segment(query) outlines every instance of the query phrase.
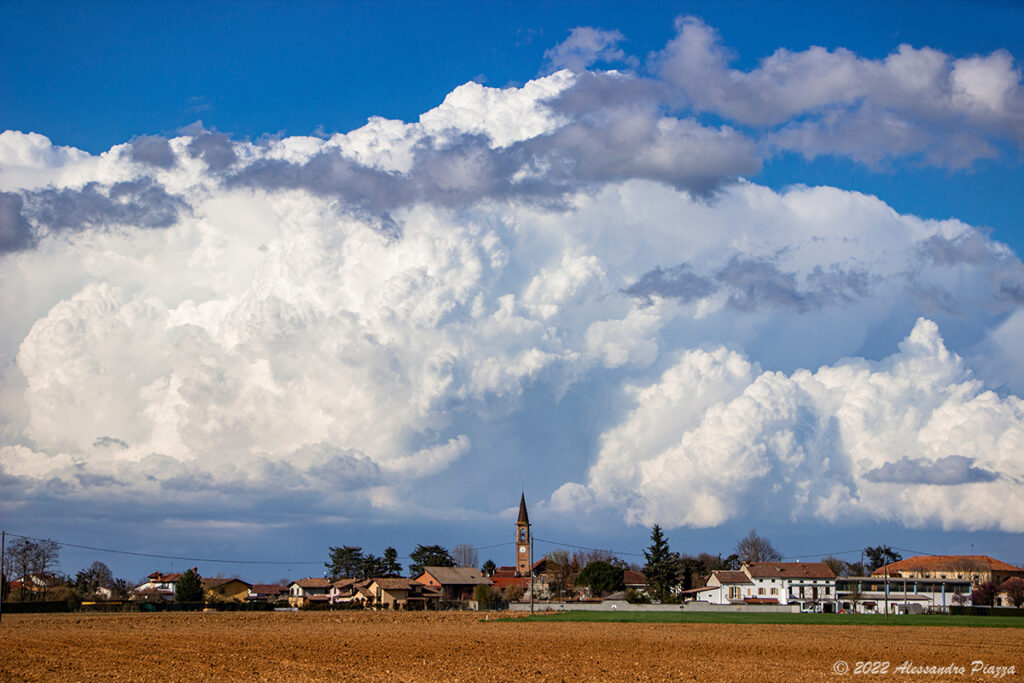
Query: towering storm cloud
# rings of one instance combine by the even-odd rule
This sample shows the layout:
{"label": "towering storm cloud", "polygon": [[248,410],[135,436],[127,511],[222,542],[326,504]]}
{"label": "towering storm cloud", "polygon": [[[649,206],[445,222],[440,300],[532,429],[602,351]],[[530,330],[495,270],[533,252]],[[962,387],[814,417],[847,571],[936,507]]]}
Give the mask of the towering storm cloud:
{"label": "towering storm cloud", "polygon": [[[706,527],[737,519],[889,520],[908,525],[1024,532],[1024,347],[1013,342],[1024,325],[1024,266],[1016,253],[973,225],[901,214],[875,197],[832,187],[795,186],[776,192],[755,182],[762,165],[778,154],[835,155],[871,164],[906,162],[955,170],[1024,146],[1024,89],[1012,56],[1002,51],[958,60],[937,50],[905,46],[877,61],[842,50],[777,51],[750,71],[735,70],[719,35],[698,19],[683,18],[672,41],[640,72],[618,32],[581,27],[546,54],[545,76],[504,90],[467,82],[413,123],[377,118],[346,134],[244,141],[195,125],[170,138],[143,135],[97,156],[55,145],[38,133],[0,133],[1,488],[10,502],[121,500],[154,507],[183,497],[215,501],[225,515],[277,514],[242,502],[301,492],[304,503],[385,516],[431,513],[431,489],[461,477],[469,460],[495,485],[509,472],[500,447],[514,431],[521,449],[516,463],[547,496],[547,508],[580,515],[609,510],[630,523]],[[577,452],[568,454],[518,426],[534,411],[591,411],[594,395],[606,405],[566,436]],[[471,510],[483,501],[467,490],[451,507]]]}

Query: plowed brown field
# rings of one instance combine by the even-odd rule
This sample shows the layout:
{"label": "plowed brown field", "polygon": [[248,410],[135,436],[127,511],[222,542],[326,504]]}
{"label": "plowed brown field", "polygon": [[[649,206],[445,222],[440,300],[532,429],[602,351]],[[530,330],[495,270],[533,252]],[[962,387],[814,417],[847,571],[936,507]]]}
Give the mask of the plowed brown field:
{"label": "plowed brown field", "polygon": [[[908,659],[916,666],[956,664],[967,668],[963,680],[993,680],[979,672],[970,677],[971,661],[1016,668],[1018,675],[1024,664],[1024,640],[1020,629],[785,625],[574,623],[498,622],[467,613],[208,613],[5,615],[0,626],[0,680],[121,680],[144,681],[239,680],[296,681],[318,680],[459,681],[514,680],[695,680],[754,681],[882,678],[878,676],[835,675],[834,662],[889,661],[891,670]],[[950,680],[945,675],[896,675],[905,680]]]}

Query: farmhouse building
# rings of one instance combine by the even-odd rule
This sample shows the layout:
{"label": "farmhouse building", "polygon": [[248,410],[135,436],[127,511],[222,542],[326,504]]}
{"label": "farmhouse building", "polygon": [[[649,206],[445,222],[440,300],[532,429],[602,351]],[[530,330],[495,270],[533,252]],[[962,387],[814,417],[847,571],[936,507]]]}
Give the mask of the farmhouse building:
{"label": "farmhouse building", "polygon": [[840,610],[852,613],[885,614],[888,606],[888,614],[921,613],[927,611],[943,611],[956,604],[969,604],[972,589],[971,580],[967,578],[950,578],[946,579],[889,577],[874,575],[865,577],[843,577],[836,580],[836,589]]}
{"label": "farmhouse building", "polygon": [[476,585],[492,586],[492,580],[482,575],[478,569],[471,567],[424,567],[422,573],[414,580],[419,583],[437,589],[440,593],[442,599],[446,601],[461,601],[472,600]]}
{"label": "farmhouse building", "polygon": [[883,576],[909,578],[948,579],[968,579],[975,586],[989,581],[1000,584],[1010,578],[1017,577],[1024,578],[1024,568],[1018,567],[985,555],[919,555],[892,563],[879,568],[872,572],[872,576]]}
{"label": "farmhouse building", "polygon": [[836,576],[825,563],[775,562],[753,562],[743,564],[738,571],[720,570],[713,571],[705,587],[683,592],[694,599],[714,604],[776,604],[780,605],[799,604],[804,611],[836,612]]}

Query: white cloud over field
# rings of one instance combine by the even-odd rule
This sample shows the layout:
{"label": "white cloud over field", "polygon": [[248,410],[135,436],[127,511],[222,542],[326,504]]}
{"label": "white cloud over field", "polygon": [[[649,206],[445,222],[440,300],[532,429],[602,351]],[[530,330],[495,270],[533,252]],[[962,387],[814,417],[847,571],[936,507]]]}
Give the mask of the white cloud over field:
{"label": "white cloud over field", "polygon": [[[987,154],[984,145],[1021,140],[1020,77],[1005,53],[960,60],[908,47],[879,62],[841,51],[777,52],[751,73],[734,72],[714,31],[695,20],[682,20],[679,35],[657,59],[656,77],[584,70],[596,61],[626,61],[617,32],[580,29],[546,56],[552,66],[572,67],[511,89],[465,84],[413,124],[376,118],[348,134],[241,142],[196,125],[172,139],[144,136],[95,157],[16,130],[0,134],[1,480],[6,500],[130,500],[158,505],[173,497],[297,495],[342,506],[365,500],[387,515],[427,508],[426,482],[457,478],[470,454],[478,465],[540,394],[562,403],[576,392],[601,392],[621,409],[577,438],[585,466],[569,481],[544,474],[560,455],[526,433],[521,465],[558,511],[612,509],[631,522],[705,526],[748,517],[893,520],[905,525],[1023,531],[1024,430],[1024,352],[1014,342],[1024,300],[1024,266],[1016,254],[969,224],[901,215],[876,198],[836,188],[797,186],[780,193],[746,180],[775,147],[879,160],[874,138],[854,150],[824,129],[850,131],[877,114],[909,121],[906,146],[885,144],[887,152],[957,167]],[[962,130],[975,156],[936,136],[946,125]],[[730,122],[711,126],[695,117],[710,111]],[[682,115],[667,114],[666,102],[686,100]],[[705,83],[691,78],[697,67],[711,74]]]}

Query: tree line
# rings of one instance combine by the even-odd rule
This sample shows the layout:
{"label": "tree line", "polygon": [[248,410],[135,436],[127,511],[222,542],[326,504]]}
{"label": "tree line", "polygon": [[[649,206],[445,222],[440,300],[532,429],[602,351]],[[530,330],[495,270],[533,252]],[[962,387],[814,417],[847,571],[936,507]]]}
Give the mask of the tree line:
{"label": "tree line", "polygon": [[[402,565],[398,561],[398,554],[394,547],[387,547],[380,558],[371,553],[365,554],[361,546],[330,546],[329,551],[329,558],[325,565],[326,571],[325,575],[333,581],[342,578],[351,578],[360,579],[400,577],[402,573]],[[470,544],[457,544],[450,553],[444,546],[418,544],[409,556],[410,561],[408,568],[410,576],[414,578],[420,574],[425,566],[454,567],[475,567],[478,561],[478,551]]]}
{"label": "tree line", "polygon": [[[693,555],[672,551],[660,525],[652,526],[649,545],[643,552],[645,563],[628,563],[606,550],[554,550],[544,555],[546,579],[553,597],[566,598],[584,589],[597,598],[623,589],[625,570],[641,571],[646,577],[646,595],[628,595],[629,600],[669,602],[676,600],[677,589],[687,590],[704,586],[714,570],[738,570],[743,563],[781,561],[782,555],[767,538],[758,535],[755,528],[737,542],[733,553],[725,557],[705,552]],[[10,543],[4,554],[4,570],[0,586],[3,600],[25,601],[102,599],[129,600],[134,586],[122,578],[116,578],[104,562],[96,561],[73,576],[59,574],[59,543],[20,537]],[[324,575],[333,581],[342,578],[364,579],[402,576],[403,566],[394,547],[387,547],[379,557],[358,546],[330,546]],[[426,566],[475,567],[479,564],[478,551],[471,544],[457,544],[450,552],[442,546],[418,544],[409,556],[408,572],[414,579]],[[850,562],[831,556],[821,559],[839,577],[869,575],[878,568],[902,560],[901,554],[884,545],[864,548],[860,561]],[[202,602],[203,594],[199,574],[191,569],[182,574],[175,589],[177,602]],[[988,582],[974,587],[970,601],[976,605],[993,605],[999,586]],[[522,589],[515,585],[503,595],[481,590],[478,599],[488,605],[522,597]],[[1024,605],[1024,579],[1015,579],[1008,586],[1008,597],[1015,606]],[[498,568],[490,558],[478,567],[483,575],[492,577]],[[964,559],[964,572],[972,569]],[[12,581],[21,585],[12,591]]]}
{"label": "tree line", "polygon": [[[59,557],[60,545],[51,540],[36,540],[20,537],[12,541],[4,551],[4,574],[0,577],[3,600],[20,601],[32,601],[63,600],[80,601],[84,599],[126,599],[130,596],[133,586],[124,578],[115,578],[108,566],[102,562],[96,561],[73,576],[59,573]],[[11,583],[19,583],[18,588],[12,588]]]}

